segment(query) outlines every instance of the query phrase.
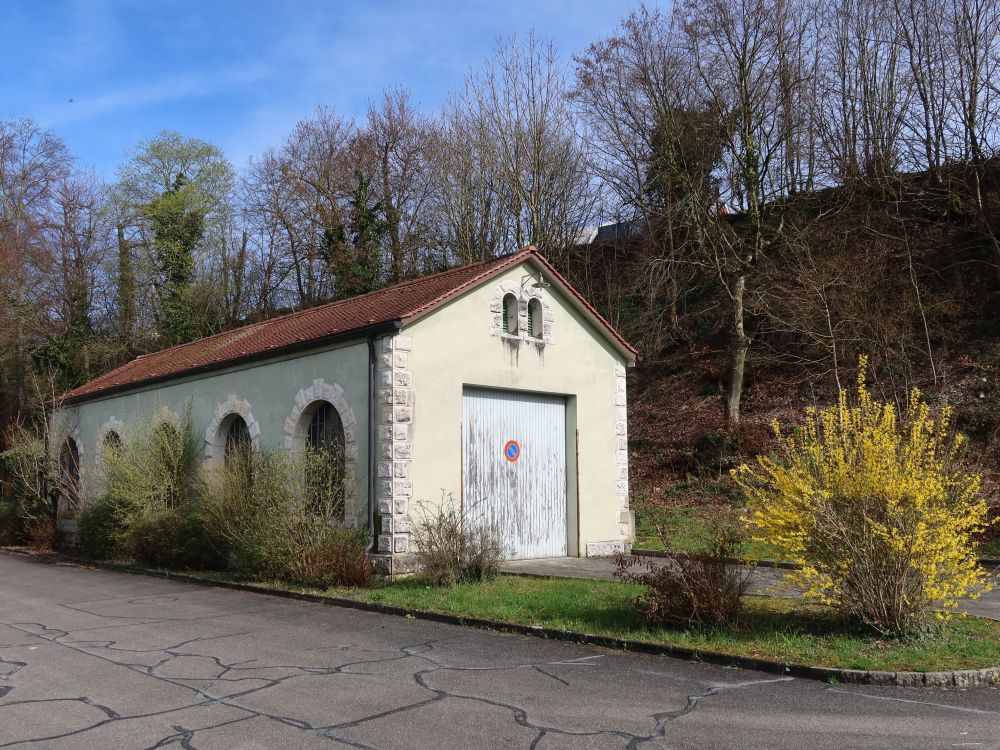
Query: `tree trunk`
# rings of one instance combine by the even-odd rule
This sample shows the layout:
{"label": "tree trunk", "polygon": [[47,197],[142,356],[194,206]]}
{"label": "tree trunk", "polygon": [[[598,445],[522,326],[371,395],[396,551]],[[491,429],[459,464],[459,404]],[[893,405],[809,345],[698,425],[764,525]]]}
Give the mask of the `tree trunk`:
{"label": "tree trunk", "polygon": [[129,243],[125,237],[123,225],[119,224],[117,228],[117,241],[119,258],[117,298],[117,307],[120,344],[127,355],[131,355],[135,328],[136,285]]}
{"label": "tree trunk", "polygon": [[749,341],[746,336],[744,322],[744,297],[746,286],[746,274],[741,274],[737,279],[733,289],[733,327],[730,346],[730,367],[726,398],[726,413],[727,419],[731,425],[738,424],[740,417],[740,408],[743,386],[745,366],[749,345]]}

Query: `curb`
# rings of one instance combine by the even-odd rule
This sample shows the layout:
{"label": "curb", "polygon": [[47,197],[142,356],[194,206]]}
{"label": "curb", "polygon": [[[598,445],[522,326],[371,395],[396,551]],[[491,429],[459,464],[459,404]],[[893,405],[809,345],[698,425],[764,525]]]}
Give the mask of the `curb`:
{"label": "curb", "polygon": [[[661,550],[631,548],[631,555],[641,557],[649,557],[664,558],[670,556],[685,558],[703,557],[705,556],[686,552],[669,552]],[[771,560],[758,560],[752,562],[756,567],[795,570],[799,569],[803,566],[796,563]],[[981,567],[1000,567],[1000,558],[983,557],[976,560]],[[727,564],[744,565],[748,561],[730,557],[715,558]]]}
{"label": "curb", "polygon": [[179,581],[203,586],[228,589],[375,613],[577,643],[634,653],[663,656],[728,667],[734,667],[821,681],[868,685],[910,687],[986,687],[1000,684],[1000,666],[980,669],[933,672],[889,672],[830,668],[788,663],[614,637],[597,635],[540,626],[535,626],[371,603],[348,598],[288,590],[248,583],[215,580],[186,573],[152,569],[111,562],[100,562],[52,553],[45,557],[14,548],[0,548],[2,552],[49,564],[66,564]]}

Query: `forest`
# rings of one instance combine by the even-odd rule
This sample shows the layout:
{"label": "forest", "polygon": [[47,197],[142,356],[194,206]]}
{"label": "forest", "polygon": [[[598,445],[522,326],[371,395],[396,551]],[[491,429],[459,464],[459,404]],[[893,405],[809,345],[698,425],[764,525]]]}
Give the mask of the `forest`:
{"label": "forest", "polygon": [[629,377],[633,505],[725,503],[733,491],[727,468],[772,444],[771,420],[794,421],[807,405],[829,403],[854,380],[860,356],[868,357],[870,388],[901,407],[916,387],[934,404],[949,404],[996,501],[1000,411],[1000,2],[984,0],[686,0],[668,12],[642,6],[570,58],[535,33],[504,38],[442,103],[417,103],[404,87],[373,93],[367,111],[354,117],[319,105],[271,147],[238,167],[214,144],[166,130],[128,148],[112,180],[104,181],[72,155],[57,133],[16,115],[0,121],[0,434],[46,413],[48,399],[136,356],[276,314],[362,293],[408,278],[535,245],[640,351],[643,359]]}

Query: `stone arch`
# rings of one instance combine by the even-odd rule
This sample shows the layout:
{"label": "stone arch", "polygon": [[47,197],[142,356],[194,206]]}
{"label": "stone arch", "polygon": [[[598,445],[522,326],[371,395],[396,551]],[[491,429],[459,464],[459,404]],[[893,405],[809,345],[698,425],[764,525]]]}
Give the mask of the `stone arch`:
{"label": "stone arch", "polygon": [[[509,339],[519,338],[522,330],[521,319],[522,295],[518,284],[511,280],[503,280],[495,286],[491,301],[490,310],[492,314],[492,321],[489,334],[496,336],[503,336]],[[504,299],[508,295],[513,295],[518,301],[518,333],[508,333],[504,331],[504,318],[505,314]],[[526,321],[526,307],[523,315]]]}
{"label": "stone arch", "polygon": [[181,418],[177,412],[164,405],[160,405],[153,413],[150,424],[150,429],[155,429],[164,424],[167,424],[175,428],[179,428],[181,424]]}
{"label": "stone arch", "polygon": [[[57,448],[57,458],[63,489],[72,494],[60,493],[57,508],[57,519],[68,518],[74,518],[84,501],[84,463],[85,451],[78,427],[67,431],[66,435]],[[64,476],[71,471],[72,477]]]}
{"label": "stone arch", "polygon": [[103,456],[105,441],[110,433],[114,433],[118,435],[120,439],[124,441],[125,435],[125,424],[116,416],[112,416],[99,428],[95,450],[95,455],[94,462],[97,469],[103,471]]}
{"label": "stone arch", "polygon": [[124,439],[125,424],[116,416],[111,416],[101,427],[99,431],[99,441],[103,442],[108,432],[114,432]]}
{"label": "stone arch", "polygon": [[343,387],[336,383],[328,384],[321,378],[314,380],[312,385],[299,391],[295,397],[293,407],[284,423],[284,447],[289,450],[298,449],[304,446],[309,420],[316,405],[321,402],[326,402],[332,405],[340,416],[344,433],[344,452],[345,516],[348,521],[352,521],[357,502],[357,464],[358,458],[357,435],[357,423],[354,413],[345,397]]}
{"label": "stone arch", "polygon": [[233,416],[240,416],[247,425],[251,441],[251,446],[254,451],[260,451],[261,431],[260,426],[253,416],[249,402],[243,399],[239,399],[235,394],[229,394],[225,401],[220,403],[215,407],[212,418],[206,430],[205,437],[205,459],[210,462],[216,463],[224,457],[228,426]]}

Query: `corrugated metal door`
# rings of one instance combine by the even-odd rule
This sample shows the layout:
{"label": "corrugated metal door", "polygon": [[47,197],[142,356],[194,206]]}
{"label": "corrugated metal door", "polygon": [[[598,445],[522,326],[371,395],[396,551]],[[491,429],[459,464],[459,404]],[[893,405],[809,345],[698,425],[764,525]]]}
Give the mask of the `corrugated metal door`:
{"label": "corrugated metal door", "polygon": [[463,438],[464,505],[467,517],[474,524],[496,524],[508,541],[508,556],[513,559],[565,556],[567,552],[567,507],[565,398],[548,395],[466,387],[463,394]]}

